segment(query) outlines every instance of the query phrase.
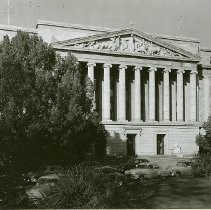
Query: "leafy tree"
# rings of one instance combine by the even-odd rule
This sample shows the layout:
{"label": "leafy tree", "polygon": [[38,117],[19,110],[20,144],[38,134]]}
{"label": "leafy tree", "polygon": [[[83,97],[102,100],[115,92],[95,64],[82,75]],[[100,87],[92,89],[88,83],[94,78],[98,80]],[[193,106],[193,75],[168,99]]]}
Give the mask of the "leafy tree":
{"label": "leafy tree", "polygon": [[93,85],[89,79],[90,78],[85,77],[82,68],[80,68],[75,58],[69,54],[66,58],[60,58],[58,62],[58,73],[63,72],[61,79],[58,86],[57,101],[53,109],[51,120],[53,126],[52,129],[54,131],[54,135],[59,141],[62,146],[62,150],[65,160],[75,159],[80,160],[84,158],[84,154],[90,149],[90,145],[94,143],[96,146],[97,156],[103,154],[102,150],[105,145],[105,137],[106,133],[103,127],[100,123],[97,113],[91,111],[93,107],[92,108],[93,92]]}
{"label": "leafy tree", "polygon": [[31,166],[39,165],[49,161],[53,162],[58,161],[64,158],[75,158],[76,155],[82,158],[89,148],[90,144],[100,139],[104,142],[104,134],[103,127],[100,126],[96,113],[92,112],[92,85],[89,80],[85,77],[76,60],[73,56],[69,55],[65,58],[62,58],[56,54],[53,48],[36,35],[32,36],[25,32],[18,31],[16,36],[10,40],[6,35],[0,46],[0,142],[1,144],[0,151],[3,158],[11,157],[14,166],[21,168],[28,168]]}
{"label": "leafy tree", "polygon": [[16,36],[10,40],[8,36],[6,36],[0,46],[0,111],[1,115],[0,122],[0,131],[1,147],[2,153],[13,156],[14,165],[21,162],[24,167],[28,159],[36,161],[36,154],[44,154],[45,144],[48,139],[48,122],[51,112],[51,108],[55,99],[55,93],[57,84],[52,74],[52,70],[56,62],[56,55],[53,49],[36,36],[31,36],[27,33],[21,32],[19,31]]}

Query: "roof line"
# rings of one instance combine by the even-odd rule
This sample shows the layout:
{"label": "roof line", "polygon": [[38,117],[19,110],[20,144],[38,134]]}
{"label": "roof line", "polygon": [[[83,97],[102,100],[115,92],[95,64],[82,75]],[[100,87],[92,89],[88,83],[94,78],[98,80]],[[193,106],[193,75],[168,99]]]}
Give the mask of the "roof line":
{"label": "roof line", "polygon": [[[112,28],[104,27],[90,26],[78,24],[73,24],[62,22],[52,21],[42,20],[38,20],[36,26],[37,29],[39,25],[53,26],[67,28],[72,28],[86,30],[102,32],[115,31],[122,30],[124,29],[118,28]],[[193,42],[200,43],[200,41],[198,39],[190,37],[185,37],[170,35],[163,34],[159,34],[145,33],[154,37],[166,39],[173,40],[180,40],[188,42]],[[138,30],[140,30],[140,27],[133,27],[136,28]]]}
{"label": "roof line", "polygon": [[38,33],[37,29],[27,28],[19,26],[11,25],[6,25],[0,24],[0,30],[4,30],[17,32],[18,30],[25,31],[31,33],[37,34]]}
{"label": "roof line", "polygon": [[53,26],[67,28],[72,28],[86,30],[97,31],[101,32],[112,31],[118,30],[116,29],[107,28],[102,27],[90,26],[86,26],[78,24],[72,24],[60,22],[53,21],[39,20],[38,19],[36,26],[37,29],[39,25]]}

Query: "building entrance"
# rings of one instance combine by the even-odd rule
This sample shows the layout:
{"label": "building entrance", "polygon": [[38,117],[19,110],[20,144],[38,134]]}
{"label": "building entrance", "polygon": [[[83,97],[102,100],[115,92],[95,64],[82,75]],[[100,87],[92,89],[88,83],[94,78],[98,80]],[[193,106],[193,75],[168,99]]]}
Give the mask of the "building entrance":
{"label": "building entrance", "polygon": [[135,156],[135,138],[136,134],[127,134],[127,155],[133,156],[134,154]]}
{"label": "building entrance", "polygon": [[163,155],[164,153],[164,144],[165,134],[157,134],[157,155]]}

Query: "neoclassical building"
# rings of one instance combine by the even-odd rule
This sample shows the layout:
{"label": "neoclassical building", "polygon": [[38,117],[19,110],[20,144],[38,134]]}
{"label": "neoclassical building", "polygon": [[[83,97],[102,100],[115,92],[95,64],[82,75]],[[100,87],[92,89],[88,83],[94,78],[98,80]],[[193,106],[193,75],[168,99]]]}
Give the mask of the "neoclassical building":
{"label": "neoclassical building", "polygon": [[[198,147],[195,142],[195,138],[199,133],[203,122],[207,120],[210,113],[210,101],[211,97],[210,93],[211,63],[211,50],[200,47],[200,41],[192,38],[158,35],[154,35],[145,33],[137,28],[131,27],[121,30],[116,30],[103,28],[89,27],[44,21],[38,21],[36,29],[31,30],[27,29],[30,33],[35,33],[41,36],[45,42],[51,43],[58,53],[64,56],[69,52],[76,56],[79,62],[80,66],[89,77],[94,84],[95,90],[93,105],[95,110],[100,114],[103,124],[110,135],[107,140],[107,154],[114,155],[169,155],[174,153],[176,148],[180,148],[182,154],[191,154],[198,151]],[[8,33],[12,36],[16,33],[17,27],[0,26],[0,37]]]}

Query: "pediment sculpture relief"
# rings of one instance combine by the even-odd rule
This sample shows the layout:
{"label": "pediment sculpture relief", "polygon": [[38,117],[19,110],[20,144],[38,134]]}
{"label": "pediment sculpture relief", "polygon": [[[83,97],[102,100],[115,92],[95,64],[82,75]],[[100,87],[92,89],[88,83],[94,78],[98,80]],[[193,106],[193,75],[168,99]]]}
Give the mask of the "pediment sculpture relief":
{"label": "pediment sculpture relief", "polygon": [[154,44],[144,39],[139,38],[133,35],[132,35],[128,37],[123,37],[117,36],[119,37],[113,37],[109,39],[87,42],[73,45],[76,47],[85,49],[102,50],[125,52],[140,54],[145,55],[154,55],[163,56],[178,57],[182,57],[179,53],[171,51],[171,50],[165,48]]}

